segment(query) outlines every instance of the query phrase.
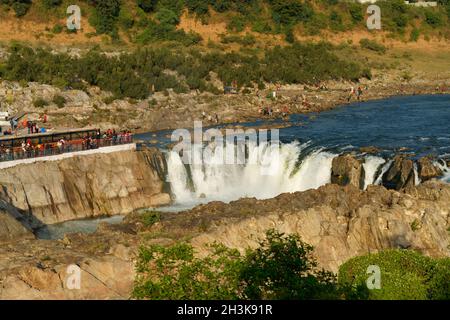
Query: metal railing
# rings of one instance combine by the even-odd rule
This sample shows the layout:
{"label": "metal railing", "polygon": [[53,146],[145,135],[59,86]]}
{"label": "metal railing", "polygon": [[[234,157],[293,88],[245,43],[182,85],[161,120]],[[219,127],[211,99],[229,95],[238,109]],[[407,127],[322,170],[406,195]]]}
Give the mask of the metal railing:
{"label": "metal railing", "polygon": [[114,137],[102,138],[91,138],[91,140],[82,139],[66,141],[64,144],[58,144],[58,142],[46,143],[47,144],[36,145],[30,148],[25,148],[20,147],[8,148],[6,147],[0,151],[0,162],[18,160],[36,158],[57,155],[87,150],[92,150],[104,147],[119,145],[128,144],[133,142],[133,135],[128,134],[126,135],[118,135]]}

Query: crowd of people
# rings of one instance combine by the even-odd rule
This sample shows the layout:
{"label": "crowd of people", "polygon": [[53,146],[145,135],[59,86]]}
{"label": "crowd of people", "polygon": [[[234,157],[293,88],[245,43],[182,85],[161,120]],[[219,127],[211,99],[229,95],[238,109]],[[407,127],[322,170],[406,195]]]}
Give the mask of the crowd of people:
{"label": "crowd of people", "polygon": [[81,139],[71,140],[67,140],[65,136],[62,136],[57,142],[42,142],[41,138],[36,143],[35,139],[29,138],[23,139],[19,146],[15,146],[5,145],[4,143],[0,144],[0,161],[38,157],[59,154],[70,152],[95,149],[102,147],[124,144],[132,142],[132,135],[130,131],[126,130],[116,132],[116,129],[109,129],[102,133],[99,129],[94,133],[84,135]]}

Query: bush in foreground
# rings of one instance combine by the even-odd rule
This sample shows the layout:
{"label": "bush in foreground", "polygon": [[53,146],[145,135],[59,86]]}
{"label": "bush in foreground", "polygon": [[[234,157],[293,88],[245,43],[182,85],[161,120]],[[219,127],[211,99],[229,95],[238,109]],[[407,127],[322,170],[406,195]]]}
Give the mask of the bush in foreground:
{"label": "bush in foreground", "polygon": [[450,258],[438,259],[434,259],[420,254],[411,250],[388,250],[375,254],[371,254],[354,258],[348,261],[341,266],[339,270],[339,284],[345,286],[359,286],[364,285],[369,276],[367,273],[367,267],[371,265],[376,265],[380,267],[381,275],[381,289],[369,290],[369,294],[368,299],[419,299],[424,300],[428,299],[435,300],[443,299],[447,300],[450,299]]}
{"label": "bush in foreground", "polygon": [[312,247],[301,241],[297,235],[286,235],[273,231],[269,231],[257,250],[248,250],[246,254],[242,255],[237,251],[217,244],[213,246],[212,253],[203,258],[197,258],[191,245],[183,243],[168,247],[157,246],[141,247],[137,264],[137,274],[133,297],[139,299],[338,299],[347,295],[337,284],[336,275],[318,268],[316,262],[312,256]]}

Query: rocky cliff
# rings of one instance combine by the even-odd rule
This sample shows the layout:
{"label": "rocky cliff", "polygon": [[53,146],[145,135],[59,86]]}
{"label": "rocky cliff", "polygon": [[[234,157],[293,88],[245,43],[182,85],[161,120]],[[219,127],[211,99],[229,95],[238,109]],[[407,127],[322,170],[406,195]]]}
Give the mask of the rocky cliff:
{"label": "rocky cliff", "polygon": [[106,215],[127,214],[139,208],[161,205],[170,203],[170,196],[163,191],[163,184],[154,161],[162,156],[158,151],[151,149],[140,151],[133,150],[77,156],[57,161],[44,161],[31,164],[23,164],[0,170],[0,199],[9,205],[8,211],[26,225],[36,227],[42,224],[51,224],[74,219],[87,218]]}

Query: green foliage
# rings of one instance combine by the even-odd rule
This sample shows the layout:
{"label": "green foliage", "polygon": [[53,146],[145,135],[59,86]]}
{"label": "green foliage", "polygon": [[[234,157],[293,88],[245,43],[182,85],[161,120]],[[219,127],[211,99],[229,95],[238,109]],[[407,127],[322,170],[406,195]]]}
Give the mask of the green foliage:
{"label": "green foliage", "polygon": [[362,5],[361,5],[358,3],[350,3],[349,6],[349,12],[353,21],[356,23],[358,23],[362,21],[364,17],[363,12]]}
{"label": "green foliage", "polygon": [[31,0],[3,0],[2,3],[6,4],[11,6],[15,12],[16,16],[17,17],[21,17],[25,15],[28,11],[31,6],[32,2]]}
{"label": "green foliage", "polygon": [[161,8],[156,14],[155,16],[156,18],[161,24],[166,25],[176,25],[180,22],[179,17],[176,13],[169,9],[165,8]]}
{"label": "green foliage", "polygon": [[161,220],[161,216],[160,212],[154,211],[145,211],[145,212],[141,214],[140,220],[141,220],[145,227],[149,227],[158,222]]}
{"label": "green foliage", "polygon": [[333,30],[339,31],[343,31],[345,28],[343,24],[342,16],[337,12],[333,10],[333,12],[332,10],[329,17],[330,23],[330,25]]}
{"label": "green foliage", "polygon": [[52,29],[52,31],[51,29],[52,33],[57,34],[61,33],[64,29],[64,26],[60,24],[55,24]]}
{"label": "green foliage", "polygon": [[246,25],[246,20],[243,16],[239,15],[236,15],[232,17],[227,25],[227,29],[230,31],[238,32],[242,32],[244,29]]}
{"label": "green foliage", "polygon": [[425,11],[425,22],[434,28],[441,26],[443,22],[441,16],[436,12],[432,10],[429,10]]}
{"label": "green foliage", "polygon": [[132,296],[137,299],[172,300],[182,300],[193,299],[197,300],[226,299],[237,299],[236,289],[238,285],[241,260],[239,252],[217,245],[213,247],[213,253],[204,258],[195,258],[193,247],[187,244],[177,244],[167,248],[161,246],[141,247],[136,267],[137,276]]}
{"label": "green foliage", "polygon": [[53,98],[52,102],[56,104],[58,108],[62,108],[64,107],[66,102],[67,102],[65,98],[63,96],[59,95],[55,95]]}
{"label": "green foliage", "polygon": [[134,26],[135,22],[134,18],[133,17],[130,12],[129,12],[123,7],[122,7],[119,14],[118,21],[119,24],[122,29],[127,30],[131,29]]}
{"label": "green foliage", "polygon": [[227,36],[223,35],[221,41],[221,42],[225,44],[232,43],[236,43],[240,44],[244,46],[250,46],[255,44],[257,42],[256,41],[255,37],[251,34],[246,34],[245,36],[233,35],[229,35]]}
{"label": "green foliage", "polygon": [[138,6],[139,7],[145,12],[150,12],[155,11],[158,0],[137,0],[136,2]]}
{"label": "green foliage", "polygon": [[296,83],[316,83],[325,80],[337,79],[356,80],[365,76],[365,73],[358,64],[342,60],[332,53],[328,44],[304,44],[296,43],[291,46],[283,47],[277,47],[267,51],[265,59],[263,60],[266,67],[262,70],[262,75],[267,82]]}
{"label": "green foliage", "polygon": [[267,21],[258,20],[254,22],[252,26],[252,31],[255,32],[268,34],[273,32],[273,30],[271,26]]}
{"label": "green foliage", "polygon": [[204,0],[185,0],[186,6],[190,12],[192,12],[200,16],[208,14],[208,2]]}
{"label": "green foliage", "polygon": [[363,48],[380,53],[385,53],[387,49],[386,48],[386,47],[381,44],[380,44],[374,40],[366,39],[368,38],[364,38],[359,41],[361,48]]}
{"label": "green foliage", "polygon": [[[212,246],[212,253],[203,258],[195,257],[192,245],[181,243],[169,247],[153,246],[140,248],[138,260],[136,266],[137,275],[133,292],[133,298],[142,299],[256,299],[337,299],[351,294],[337,285],[336,276],[329,272],[317,268],[317,264],[312,255],[312,247],[302,242],[298,236],[292,235],[288,236],[274,231],[268,231],[265,239],[256,250],[247,250],[246,256],[241,256],[237,250],[233,250],[217,244]],[[351,293],[356,297],[358,292]]]}
{"label": "green foliage", "polygon": [[373,265],[379,266],[381,270],[381,289],[370,290],[368,298],[373,299],[450,299],[450,258],[438,259],[433,259],[410,250],[388,250],[379,253],[353,258],[342,265],[339,270],[339,284],[346,286],[360,286],[364,284],[368,277],[367,270],[368,266]]}
{"label": "green foliage", "polygon": [[43,0],[43,5],[47,8],[51,8],[56,7],[61,5],[63,1],[61,0]]}
{"label": "green foliage", "polygon": [[91,22],[96,29],[97,34],[108,34],[114,37],[118,36],[117,35],[117,23],[121,8],[121,0],[91,0],[91,2],[94,6],[95,10],[93,18]]}
{"label": "green foliage", "polygon": [[308,20],[314,15],[314,11],[311,5],[307,2],[300,2],[297,0],[268,0],[272,8],[273,16],[274,21],[280,24],[285,25],[291,25],[299,22],[303,22]]}
{"label": "green foliage", "polygon": [[299,237],[295,235],[286,236],[280,233],[273,231],[267,232],[267,239],[260,243],[260,247],[253,251],[248,252],[243,264],[240,275],[243,297],[249,299],[294,299],[298,300],[309,299],[335,299],[339,297],[339,290],[336,283],[336,277],[331,273],[318,268],[316,262],[312,256],[313,247],[301,241]]}
{"label": "green foliage", "polygon": [[412,41],[417,42],[420,36],[420,32],[419,29],[415,28],[413,28],[410,34],[410,41]]}
{"label": "green foliage", "polygon": [[[251,87],[262,82],[301,83],[317,83],[318,81],[334,79],[356,80],[371,75],[357,64],[342,60],[332,53],[332,46],[325,44],[302,44],[296,43],[291,46],[279,47],[267,50],[261,58],[256,53],[244,54],[233,52],[228,53],[219,51],[203,52],[193,49],[189,50],[161,48],[149,48],[118,56],[109,57],[95,50],[90,51],[78,59],[63,53],[55,54],[43,49],[33,49],[21,46],[13,46],[2,70],[3,78],[16,81],[38,82],[55,85],[62,88],[67,87],[84,90],[87,85],[99,86],[103,90],[108,91],[118,98],[125,97],[136,99],[146,99],[153,85],[156,91],[172,89],[176,92],[185,92],[190,89],[217,92],[208,82],[210,71],[217,73],[221,81],[227,85],[236,80],[239,87]],[[171,25],[152,22],[151,26],[137,39],[143,43],[149,43],[158,39],[173,40],[186,43],[199,41],[195,34],[187,34]],[[229,39],[244,45],[252,45],[256,41],[252,35]],[[174,72],[167,73],[163,70],[170,70]]]}
{"label": "green foliage", "polygon": [[35,98],[37,99],[33,100],[33,104],[35,108],[42,108],[46,106],[48,106],[49,102],[42,98]]}
{"label": "green foliage", "polygon": [[150,20],[145,30],[136,37],[136,42],[142,44],[148,44],[153,42],[162,41],[175,41],[181,43],[186,46],[194,45],[198,43],[202,40],[200,35],[192,32],[187,33],[183,30],[177,30],[175,25],[166,23],[160,23]]}

